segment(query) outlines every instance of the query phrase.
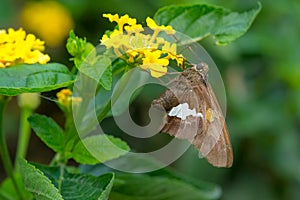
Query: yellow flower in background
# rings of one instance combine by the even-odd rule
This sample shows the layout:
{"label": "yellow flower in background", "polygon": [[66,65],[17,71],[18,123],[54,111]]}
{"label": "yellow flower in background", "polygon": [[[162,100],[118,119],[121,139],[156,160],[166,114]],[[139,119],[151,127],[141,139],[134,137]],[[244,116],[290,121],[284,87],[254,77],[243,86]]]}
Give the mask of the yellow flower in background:
{"label": "yellow flower in background", "polygon": [[56,94],[57,98],[58,98],[58,102],[63,105],[68,106],[72,95],[72,91],[68,89],[62,89],[61,91]]}
{"label": "yellow flower in background", "polygon": [[35,33],[42,39],[46,41],[47,45],[54,47],[62,44],[67,37],[70,31],[74,25],[71,15],[65,7],[56,1],[40,1],[38,2],[31,2],[26,5],[25,6],[21,13],[21,22],[23,27]]}
{"label": "yellow flower in background", "polygon": [[61,91],[56,94],[57,98],[58,98],[58,102],[63,106],[69,109],[73,100],[74,103],[78,103],[82,101],[82,98],[78,97],[72,97],[72,91],[69,89],[62,89]]}
{"label": "yellow flower in background", "polygon": [[26,35],[26,32],[22,29],[15,30],[9,27],[8,31],[4,30],[0,30],[0,68],[5,68],[17,64],[21,63],[32,64],[36,63],[45,64],[50,61],[50,57],[48,55],[40,52],[44,50],[44,42],[38,39],[32,34]]}

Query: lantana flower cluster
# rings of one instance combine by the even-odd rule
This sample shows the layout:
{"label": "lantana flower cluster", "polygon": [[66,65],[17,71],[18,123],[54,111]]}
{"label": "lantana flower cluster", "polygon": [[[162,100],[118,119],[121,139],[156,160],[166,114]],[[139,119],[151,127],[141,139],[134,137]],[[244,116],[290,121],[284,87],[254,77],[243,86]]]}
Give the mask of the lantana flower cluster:
{"label": "lantana flower cluster", "polygon": [[72,96],[72,91],[69,89],[63,89],[61,90],[56,94],[59,104],[63,106],[68,109],[69,109],[72,104],[73,101],[74,104],[79,103],[83,100],[82,99],[81,97],[76,97]]}
{"label": "lantana flower cluster", "polygon": [[117,24],[116,29],[111,32],[104,34],[101,40],[101,44],[106,46],[108,49],[112,48],[114,52],[117,56],[121,58],[125,58],[129,63],[133,64],[138,65],[141,69],[150,71],[151,76],[158,78],[166,74],[170,59],[176,60],[177,64],[181,65],[183,61],[182,55],[177,55],[177,48],[176,43],[169,42],[162,37],[160,37],[160,33],[164,33],[167,35],[175,35],[175,30],[170,26],[160,26],[156,24],[154,20],[149,17],[146,20],[147,26],[152,30],[151,33],[145,33],[144,29],[141,24],[137,24],[137,20],[126,15],[119,17],[118,13],[114,15],[110,14],[104,14],[103,16],[109,19],[110,22],[116,22]]}
{"label": "lantana flower cluster", "polygon": [[21,63],[32,64],[36,63],[45,64],[50,61],[50,57],[46,54],[43,54],[42,51],[44,51],[44,42],[38,39],[32,34],[26,35],[26,32],[20,28],[21,29],[15,30],[9,27],[8,31],[4,30],[0,30],[0,68],[3,68],[15,65]]}

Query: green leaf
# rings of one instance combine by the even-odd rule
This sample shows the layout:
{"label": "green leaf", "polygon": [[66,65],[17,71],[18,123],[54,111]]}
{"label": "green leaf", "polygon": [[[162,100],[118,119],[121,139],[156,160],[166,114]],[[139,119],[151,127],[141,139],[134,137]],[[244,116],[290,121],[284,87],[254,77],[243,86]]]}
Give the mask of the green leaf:
{"label": "green leaf", "polygon": [[120,200],[118,199],[127,200],[175,200],[203,200],[216,199],[220,196],[209,197],[195,186],[184,182],[178,179],[158,176],[156,177],[145,175],[128,174],[122,173],[117,173],[115,183],[111,191],[110,200]]}
{"label": "green leaf", "polygon": [[[12,178],[6,178],[2,183],[0,187],[0,199],[3,200],[15,200],[19,198],[16,191],[11,179]],[[25,190],[24,184],[23,183],[21,174],[18,173],[14,176],[19,189],[21,190],[21,192],[25,198],[27,200],[33,199],[33,197],[31,193]]]}
{"label": "green leaf", "polygon": [[82,63],[79,69],[79,71],[91,78],[95,80],[101,84],[106,90],[110,90],[111,89],[112,79],[112,72],[111,61],[109,57],[102,55],[96,56],[92,54],[91,54],[87,56],[87,57]]}
{"label": "green leaf", "polygon": [[74,199],[78,200],[95,199],[104,200],[108,199],[108,196],[113,183],[114,175],[111,173],[107,174],[106,174],[99,177],[94,177],[90,175],[76,174],[66,174],[63,181],[62,186],[62,194],[65,200],[74,200]]}
{"label": "green leaf", "polygon": [[57,186],[60,181],[61,183],[61,192],[64,200],[85,200],[89,199],[94,200],[94,199],[103,200],[107,200],[114,181],[114,173],[109,173],[96,177],[91,175],[83,174],[74,174],[64,171],[62,178],[60,175],[60,171],[59,167],[51,167],[45,166],[38,164],[32,164],[40,170]]}
{"label": "green leaf", "polygon": [[150,172],[147,174],[152,177],[164,177],[168,178],[175,179],[182,181],[197,188],[202,194],[205,199],[218,199],[221,195],[221,188],[215,184],[203,181],[200,180],[193,177],[188,176],[183,174],[181,174],[169,168],[165,168],[156,171]]}
{"label": "green leaf", "polygon": [[132,70],[131,70],[123,75],[114,86],[114,92],[111,98],[112,109],[111,110],[113,114],[113,115],[117,116],[121,114],[127,109],[131,102],[133,102],[141,90],[139,90],[140,88],[141,87],[148,83],[149,79],[151,78],[148,72],[142,71],[140,69],[136,68]]}
{"label": "green leaf", "polygon": [[42,115],[36,114],[32,114],[28,119],[29,122],[32,128],[36,134],[45,144],[56,152],[62,152],[64,149],[64,141],[65,143],[64,136],[64,132],[58,124],[52,119],[48,117]]}
{"label": "green leaf", "polygon": [[26,64],[22,64],[7,68],[0,68],[0,94],[12,96],[27,92],[41,92],[50,91],[59,88],[68,86],[73,83],[73,78],[69,71],[67,67],[61,64],[57,63],[51,63],[47,64],[34,64],[30,65]]}
{"label": "green leaf", "polygon": [[80,72],[97,81],[105,90],[110,90],[112,85],[112,70],[111,61],[109,57],[101,54],[97,56],[99,49],[101,52],[101,47],[97,50],[91,43],[87,43],[86,38],[78,38],[72,30],[68,39],[67,46],[68,51],[74,58],[74,62],[76,67]]}
{"label": "green leaf", "polygon": [[36,199],[37,200],[64,200],[59,192],[59,191],[43,173],[43,172],[38,169],[34,166],[28,163],[27,162],[27,161],[23,159],[19,159],[19,163],[20,169],[23,179],[23,180],[26,190],[33,193]]}
{"label": "green leaf", "polygon": [[103,73],[100,79],[100,85],[106,90],[111,90],[112,84],[112,67],[111,65],[107,67]]}
{"label": "green leaf", "polygon": [[224,8],[211,5],[202,4],[188,5],[180,5],[182,6],[174,5],[165,7],[158,10],[154,17],[154,19],[158,24],[163,25],[171,25],[175,30],[179,32],[187,35],[191,38],[193,42],[202,40],[204,38],[209,36],[213,36],[217,45],[225,45],[230,43],[241,36],[246,33],[261,9],[261,5],[262,4],[258,3],[258,7],[251,10],[239,13],[237,12],[232,12]]}
{"label": "green leaf", "polygon": [[[82,164],[96,164],[102,162],[103,162],[117,158],[127,153],[130,149],[128,145],[123,141],[118,138],[111,136],[103,134],[100,135],[92,136],[91,136],[84,139],[76,145],[72,153],[72,157],[78,162]],[[87,145],[88,149],[87,151],[86,147]]]}
{"label": "green leaf", "polygon": [[[112,192],[115,193],[125,193],[126,191],[121,192],[118,188],[119,184],[126,184],[131,189],[127,191],[127,197],[125,198],[132,199],[139,199],[139,197],[135,197],[134,190],[152,190],[150,186],[143,188],[143,177],[146,177],[146,179],[153,178],[153,181],[156,182],[156,178],[164,178],[167,180],[174,180],[183,183],[188,186],[192,188],[197,189],[197,194],[201,195],[202,199],[219,199],[221,195],[221,191],[220,187],[215,184],[199,180],[199,179],[181,174],[169,168],[164,168],[159,170],[147,173],[143,175],[138,177],[142,180],[140,185],[133,185],[128,182],[124,182],[122,177],[125,173],[120,173],[117,171],[115,172],[116,174],[115,186]],[[104,164],[100,164],[96,165],[80,165],[79,169],[81,173],[90,174],[96,176],[100,174],[106,173],[112,170]],[[155,160],[149,157],[134,160],[130,160],[132,166],[136,166],[136,170],[138,171],[141,162],[145,164],[156,166],[162,165]],[[154,193],[150,194],[145,193],[140,195],[141,199],[151,199],[151,195],[155,196],[158,195]],[[160,184],[154,187],[157,189],[160,188],[163,190],[165,186],[161,186]],[[118,165],[126,165],[126,161],[121,161]],[[120,200],[124,197],[121,198],[121,194],[119,194]],[[126,179],[131,180],[131,178],[129,177]],[[190,199],[187,195],[186,199]],[[122,160],[122,158],[117,160],[117,161]],[[137,177],[133,177],[134,180]],[[166,199],[172,199],[171,197]],[[131,174],[126,174],[128,176]]]}
{"label": "green leaf", "polygon": [[88,42],[87,42],[83,51],[83,52],[80,53],[82,54],[79,54],[74,57],[74,61],[75,67],[79,69],[81,65],[88,55],[91,53],[95,54],[95,51],[92,51],[95,49],[94,45]]}

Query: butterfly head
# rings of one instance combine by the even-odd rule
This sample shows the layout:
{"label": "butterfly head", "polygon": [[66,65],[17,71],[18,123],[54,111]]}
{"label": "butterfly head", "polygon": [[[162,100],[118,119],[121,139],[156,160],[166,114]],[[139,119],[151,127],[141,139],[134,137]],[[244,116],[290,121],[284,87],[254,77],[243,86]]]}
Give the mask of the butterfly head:
{"label": "butterfly head", "polygon": [[207,64],[203,62],[201,62],[197,64],[194,64],[192,68],[200,74],[204,80],[207,80],[207,76],[208,72],[209,69]]}
{"label": "butterfly head", "polygon": [[208,71],[208,69],[209,69],[207,64],[203,62],[199,63],[194,65],[194,69],[200,73],[206,75]]}

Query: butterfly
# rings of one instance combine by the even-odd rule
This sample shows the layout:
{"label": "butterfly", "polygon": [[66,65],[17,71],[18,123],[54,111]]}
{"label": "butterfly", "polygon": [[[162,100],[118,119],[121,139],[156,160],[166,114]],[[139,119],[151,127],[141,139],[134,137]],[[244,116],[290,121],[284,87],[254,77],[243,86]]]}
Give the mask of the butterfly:
{"label": "butterfly", "polygon": [[228,132],[223,114],[212,88],[207,79],[208,66],[205,62],[201,62],[183,70],[175,79],[170,87],[156,99],[153,100],[151,104],[155,109],[167,112],[165,114],[160,132],[167,133],[177,138],[189,140],[207,160],[208,162],[217,167],[231,167],[233,162],[233,154]]}

